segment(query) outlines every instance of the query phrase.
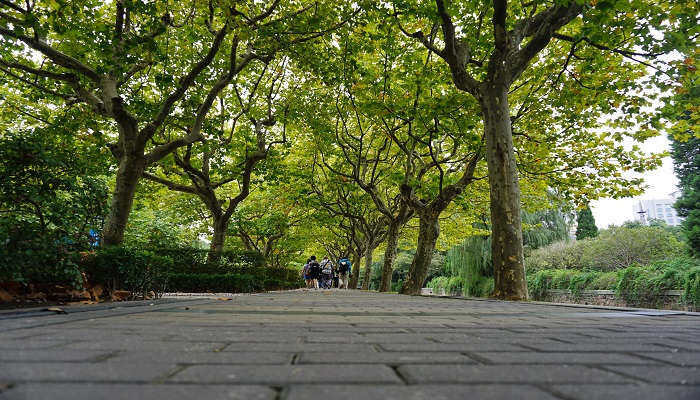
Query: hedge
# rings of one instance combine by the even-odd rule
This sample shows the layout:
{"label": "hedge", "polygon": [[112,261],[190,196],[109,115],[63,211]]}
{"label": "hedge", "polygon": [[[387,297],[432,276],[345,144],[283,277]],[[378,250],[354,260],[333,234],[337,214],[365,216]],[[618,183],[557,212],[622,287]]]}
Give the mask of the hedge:
{"label": "hedge", "polygon": [[598,237],[581,240],[556,242],[544,247],[531,251],[525,260],[526,270],[530,272],[548,269],[565,269],[607,271],[612,271],[628,267],[635,264],[646,265],[659,261],[680,257],[687,252],[686,246],[676,238],[670,230],[655,226],[642,226],[640,227],[615,227],[601,231]]}
{"label": "hedge", "polygon": [[239,252],[229,251],[225,252],[214,262],[207,262],[208,251],[196,249],[168,249],[148,250],[123,247],[113,247],[98,250],[91,259],[83,263],[90,279],[100,282],[114,282],[111,287],[145,294],[151,291],[157,294],[167,291],[204,292],[253,292],[274,289],[283,289],[300,287],[303,283],[297,270],[283,268],[268,268],[260,254],[246,251]]}
{"label": "hedge", "polygon": [[[56,246],[48,246],[44,250],[25,251],[20,255],[15,253],[15,268],[0,272],[0,282],[18,282],[24,285],[35,284],[65,285],[77,289],[82,289],[86,279],[91,285],[100,284],[109,290],[128,290],[138,297],[144,297],[152,292],[158,295],[166,291],[211,292],[250,292],[274,289],[284,289],[302,287],[303,283],[297,270],[285,268],[271,268],[266,266],[264,258],[258,252],[242,251],[226,251],[214,262],[207,262],[208,251],[193,248],[148,249],[125,246],[101,248],[88,252],[57,250]],[[12,257],[3,252],[1,261],[10,263]]]}
{"label": "hedge", "polygon": [[580,295],[584,290],[615,290],[616,294],[628,304],[632,306],[655,304],[666,290],[684,290],[681,301],[696,308],[700,305],[700,262],[696,259],[688,257],[678,257],[665,261],[658,261],[645,266],[634,265],[617,271],[607,272],[586,270],[552,269],[538,271],[527,277],[529,293],[532,299],[541,300],[547,298],[549,290],[554,289],[570,290],[574,296]]}
{"label": "hedge", "polygon": [[478,280],[471,282],[471,286],[463,277],[457,276],[450,277],[442,276],[437,276],[427,283],[427,287],[433,289],[433,293],[438,293],[444,290],[447,295],[462,295],[480,297],[488,297],[493,293],[494,287],[494,279],[490,277],[480,277]]}

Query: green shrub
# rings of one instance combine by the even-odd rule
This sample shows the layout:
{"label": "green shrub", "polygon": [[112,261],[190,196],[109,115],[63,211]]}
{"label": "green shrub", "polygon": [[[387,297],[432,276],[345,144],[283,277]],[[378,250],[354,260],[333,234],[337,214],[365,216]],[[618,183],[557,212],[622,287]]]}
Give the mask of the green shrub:
{"label": "green shrub", "polygon": [[493,277],[482,277],[478,282],[475,288],[469,290],[474,290],[467,294],[476,297],[489,297],[493,294],[495,282]]}
{"label": "green shrub", "polygon": [[531,251],[525,261],[526,269],[530,272],[548,269],[568,269],[610,271],[618,270],[636,264],[645,265],[658,261],[678,257],[685,253],[685,247],[676,237],[673,231],[660,226],[624,226],[616,227],[601,231],[599,237],[569,242],[557,242],[545,247]]}
{"label": "green shrub", "polygon": [[434,278],[428,282],[427,287],[428,287],[432,289],[434,294],[440,294],[441,291],[444,290],[446,291],[446,288],[449,281],[449,278],[445,276],[439,276]]}
{"label": "green shrub", "polygon": [[81,264],[90,281],[104,284],[111,289],[123,289],[144,295],[151,291],[159,294],[165,291],[208,292],[214,291],[235,292],[254,292],[269,289],[285,289],[302,287],[303,283],[297,270],[285,268],[267,268],[259,253],[226,251],[216,262],[207,262],[208,251],[188,248],[144,250],[126,246],[116,246],[97,250],[92,256],[85,257]]}
{"label": "green shrub", "polygon": [[572,275],[569,282],[568,288],[574,298],[580,298],[584,290],[589,290],[591,282],[596,278],[599,273],[592,271],[585,271],[580,273]]}
{"label": "green shrub", "polygon": [[580,263],[594,269],[607,271],[616,270],[637,264],[646,265],[661,260],[670,259],[681,256],[685,253],[685,246],[678,241],[673,233],[659,226],[643,226],[635,228],[615,227],[602,231],[597,239],[591,240],[589,244],[584,247]]}
{"label": "green shrub", "polygon": [[397,282],[393,282],[391,286],[391,291],[394,292],[400,293],[403,286],[404,282],[403,280],[398,280]]}
{"label": "green shrub", "polygon": [[536,300],[540,300],[544,299],[547,295],[550,288],[551,278],[551,270],[541,270],[533,274],[527,275],[528,289],[529,294],[532,299]]}
{"label": "green shrub", "polygon": [[446,287],[446,293],[449,295],[455,295],[459,296],[462,295],[465,282],[464,278],[457,276],[453,276],[448,279]]}
{"label": "green shrub", "polygon": [[169,275],[169,283],[168,290],[172,291],[191,292],[226,292],[231,293],[260,291],[264,287],[263,282],[255,278],[255,276],[248,274],[210,274],[188,273],[174,273]]}
{"label": "green shrub", "polygon": [[617,285],[617,273],[613,271],[609,272],[598,272],[588,284],[588,290],[614,290]]}
{"label": "green shrub", "polygon": [[564,241],[556,242],[544,247],[531,251],[529,256],[525,260],[526,269],[531,272],[549,269],[581,269],[586,267],[581,261],[584,247],[588,245],[591,239],[586,239],[577,241]]}
{"label": "green shrub", "polygon": [[300,278],[295,274],[289,275],[285,270],[283,273],[263,279],[251,274],[243,273],[215,274],[183,273],[175,273],[169,274],[168,285],[168,291],[191,292],[211,292],[244,293],[257,292],[265,290],[272,290],[298,288],[302,285]]}
{"label": "green shrub", "polygon": [[174,266],[171,258],[159,255],[151,251],[122,246],[116,246],[98,249],[93,256],[84,258],[82,266],[90,281],[105,284],[108,288],[113,290],[118,289],[130,291],[135,294],[139,294],[144,297],[151,291],[157,295],[166,290],[168,275]]}
{"label": "green shrub", "polygon": [[700,267],[696,267],[689,271],[686,277],[685,287],[684,288],[683,301],[687,304],[691,306],[695,309],[700,308]]}
{"label": "green shrub", "polygon": [[655,262],[648,266],[634,266],[621,270],[618,274],[618,281],[616,293],[630,305],[655,305],[662,297],[664,291],[673,290],[685,289],[684,301],[692,304],[698,301],[692,290],[697,272],[700,268],[697,259],[686,257],[678,257],[665,261]]}
{"label": "green shrub", "polygon": [[[584,290],[607,289],[613,289],[614,287],[611,283],[611,274],[597,271],[555,270],[542,270],[528,276],[528,288],[531,298],[538,300],[543,300],[549,295],[549,289],[570,290],[573,296],[577,297],[581,295]],[[612,281],[614,284],[614,275]]]}

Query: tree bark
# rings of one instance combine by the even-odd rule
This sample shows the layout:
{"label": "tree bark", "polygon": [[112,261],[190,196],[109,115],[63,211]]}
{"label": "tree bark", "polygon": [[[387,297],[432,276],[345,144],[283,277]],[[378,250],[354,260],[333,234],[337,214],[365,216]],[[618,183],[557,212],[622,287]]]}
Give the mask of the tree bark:
{"label": "tree bark", "polygon": [[398,218],[390,222],[387,234],[386,248],[384,255],[384,261],[382,269],[381,281],[379,289],[380,292],[388,292],[391,288],[393,266],[396,256],[399,233],[401,222]]}
{"label": "tree bark", "polygon": [[138,183],[145,169],[146,161],[143,156],[122,156],[119,163],[119,167],[117,171],[115,188],[112,197],[111,208],[104,226],[102,241],[102,246],[109,246],[121,244],[123,240],[124,233],[132,206],[135,193]]}
{"label": "tree bark", "polygon": [[409,270],[408,276],[402,287],[401,294],[416,295],[420,294],[434,253],[437,239],[439,235],[439,213],[430,208],[419,213],[419,232],[416,252]]}
{"label": "tree bark", "polygon": [[362,287],[361,285],[362,290],[369,290],[369,283],[371,275],[372,259],[372,255],[374,248],[372,248],[372,244],[368,242],[367,248],[365,254],[365,266],[363,276]]}
{"label": "tree bark", "polygon": [[207,262],[215,262],[219,259],[224,248],[229,220],[222,216],[214,216],[213,229],[213,235],[211,241],[210,247],[210,251],[207,258]]}
{"label": "tree bark", "polygon": [[352,269],[348,287],[351,289],[357,289],[359,279],[359,275],[361,260],[361,256],[359,252],[358,252],[353,255],[352,264]]}
{"label": "tree bark", "polygon": [[513,145],[508,97],[508,89],[506,85],[490,85],[486,86],[480,100],[484,121],[490,189],[490,205],[492,232],[492,253],[495,281],[494,296],[499,299],[516,300],[526,300],[528,295],[525,276],[522,239],[520,196],[518,177]]}

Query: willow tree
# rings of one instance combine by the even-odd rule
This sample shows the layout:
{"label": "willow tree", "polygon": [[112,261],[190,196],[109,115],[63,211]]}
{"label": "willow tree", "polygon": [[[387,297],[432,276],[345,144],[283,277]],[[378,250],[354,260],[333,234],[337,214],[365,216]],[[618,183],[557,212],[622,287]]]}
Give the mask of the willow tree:
{"label": "willow tree", "polygon": [[[513,143],[512,116],[508,95],[522,84],[520,78],[532,65],[557,53],[545,51],[553,40],[564,42],[570,47],[569,55],[561,60],[564,71],[579,60],[576,52],[583,48],[593,48],[600,52],[622,57],[610,57],[607,68],[583,71],[583,74],[603,74],[623,68],[623,60],[645,62],[671,50],[697,23],[697,15],[686,11],[693,8],[692,1],[686,4],[687,9],[674,3],[644,1],[608,0],[586,3],[579,1],[558,1],[508,2],[504,0],[484,1],[470,4],[436,1],[396,2],[395,14],[405,26],[403,32],[421,43],[445,62],[450,70],[453,83],[458,89],[470,94],[479,102],[487,145],[486,157],[488,161],[491,203],[492,247],[495,276],[495,297],[518,300],[528,298],[524,271],[518,174]],[[440,40],[434,39],[439,30]]]}
{"label": "willow tree", "polygon": [[[332,1],[311,7],[299,1],[267,1],[233,5],[220,1],[192,2],[192,7],[174,6],[167,0],[151,2],[117,0],[112,2],[83,0],[70,2],[40,1],[19,3],[7,1],[0,2],[0,63],[3,72],[18,84],[31,86],[45,92],[51,101],[61,106],[77,106],[101,120],[117,132],[109,146],[118,164],[110,212],[102,233],[104,245],[121,244],[137,186],[146,169],[177,149],[202,139],[202,127],[217,97],[252,60],[266,58],[297,43],[316,38],[337,26],[354,13],[351,6],[336,6]],[[185,117],[184,133],[173,136],[167,128],[173,116]]]}

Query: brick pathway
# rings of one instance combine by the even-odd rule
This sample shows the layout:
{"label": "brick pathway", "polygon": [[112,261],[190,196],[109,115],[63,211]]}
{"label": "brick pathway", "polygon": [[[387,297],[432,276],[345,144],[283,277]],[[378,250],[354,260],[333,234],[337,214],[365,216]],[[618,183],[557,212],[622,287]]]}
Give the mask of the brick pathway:
{"label": "brick pathway", "polygon": [[700,314],[663,312],[632,312],[539,304],[419,297],[357,292],[296,292],[236,296],[230,301],[203,299],[88,307],[70,310],[66,316],[48,313],[0,314],[0,399],[251,399],[354,399],[414,399],[700,399]]}

